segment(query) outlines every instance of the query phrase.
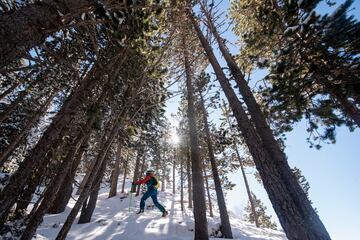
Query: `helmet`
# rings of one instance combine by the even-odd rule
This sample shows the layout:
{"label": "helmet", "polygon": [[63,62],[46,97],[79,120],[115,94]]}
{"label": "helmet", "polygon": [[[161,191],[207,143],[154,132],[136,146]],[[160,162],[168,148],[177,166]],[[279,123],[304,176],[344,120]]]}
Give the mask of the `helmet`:
{"label": "helmet", "polygon": [[150,175],[151,174],[156,172],[153,170],[147,170],[146,173],[146,175]]}

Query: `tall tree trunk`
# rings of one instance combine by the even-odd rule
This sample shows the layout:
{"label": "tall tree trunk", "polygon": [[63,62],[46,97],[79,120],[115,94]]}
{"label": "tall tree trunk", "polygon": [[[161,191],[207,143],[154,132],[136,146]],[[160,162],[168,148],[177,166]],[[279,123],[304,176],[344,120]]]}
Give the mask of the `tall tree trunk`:
{"label": "tall tree trunk", "polygon": [[161,191],[164,192],[165,190],[166,182],[166,178],[165,171],[162,171],[162,176],[161,187]]}
{"label": "tall tree trunk", "polygon": [[89,177],[73,208],[67,218],[63,226],[57,236],[55,240],[64,240],[74,221],[84,201],[88,198],[91,188],[108,151],[114,139],[118,133],[122,125],[120,120],[121,114],[114,118],[114,125],[111,129],[111,131],[107,138],[104,139],[104,143],[101,144],[101,149],[98,154],[96,159],[96,163],[93,168]]}
{"label": "tall tree trunk", "polygon": [[207,220],[206,215],[206,203],[205,196],[204,183],[202,169],[202,163],[200,158],[198,138],[198,132],[196,124],[196,119],[194,103],[192,80],[191,70],[186,47],[186,41],[183,35],[184,62],[186,77],[187,96],[188,110],[188,120],[190,135],[191,158],[192,164],[192,174],[193,192],[193,196],[196,201],[194,201],[194,205],[193,212],[194,210],[195,232],[194,239],[199,240],[205,240],[209,239],[208,232]]}
{"label": "tall tree trunk", "polygon": [[237,145],[234,145],[234,148],[236,152],[236,154],[240,164],[241,170],[243,177],[246,189],[250,204],[252,213],[253,214],[256,227],[260,227],[259,221],[258,219],[258,215],[255,209],[255,205],[253,199],[250,189],[247,179],[243,164],[241,157],[238,150]]}
{"label": "tall tree trunk", "polygon": [[38,122],[41,117],[43,112],[46,111],[51,103],[55,95],[56,94],[52,94],[46,101],[40,109],[35,113],[33,115],[28,121],[23,129],[16,135],[11,139],[10,143],[6,147],[6,148],[1,151],[0,156],[0,168],[4,164],[8,157],[12,152],[14,150],[17,148],[20,142],[23,138],[29,131],[34,125],[34,124]]}
{"label": "tall tree trunk", "polygon": [[[254,159],[255,164],[263,181],[266,190],[273,205],[275,211],[286,234],[289,239],[331,239],[324,226],[317,215],[293,174],[287,162],[285,155],[279,148],[278,143],[272,144],[273,135],[269,136],[265,126],[257,127],[258,133],[252,125],[227,79],[215,57],[210,45],[204,36],[195,19],[188,10],[188,16],[196,30],[201,43],[216,74],[222,88],[227,98],[237,120],[238,125],[244,136],[245,140]],[[255,115],[253,111],[251,115]],[[253,119],[254,123],[257,120]],[[262,136],[261,140],[259,135]]]}
{"label": "tall tree trunk", "polygon": [[55,117],[50,125],[40,139],[35,147],[31,150],[29,154],[20,165],[17,171],[11,176],[10,181],[3,190],[0,195],[0,226],[3,224],[7,216],[8,211],[14,203],[19,195],[21,190],[26,183],[33,168],[37,168],[41,164],[46,165],[47,163],[43,161],[43,158],[56,141],[60,138],[60,134],[63,128],[67,127],[74,118],[76,114],[72,114],[79,109],[83,101],[90,95],[92,87],[93,87],[96,81],[88,75],[82,82],[80,86],[69,98],[64,104],[59,113]]}
{"label": "tall tree trunk", "polygon": [[213,209],[212,204],[210,191],[209,186],[207,173],[205,167],[206,169],[205,162],[203,165],[203,169],[205,181],[206,190],[208,199],[209,211],[210,217],[214,217],[213,213]]}
{"label": "tall tree trunk", "polygon": [[124,174],[123,178],[122,187],[121,193],[124,193],[125,188],[125,184],[128,170],[128,165],[129,157],[127,157],[126,161],[124,163]]}
{"label": "tall tree trunk", "polygon": [[[172,180],[173,184],[172,182],[173,188],[173,194],[175,194],[176,193],[175,188],[175,171],[176,163],[175,165],[176,161],[174,158],[173,165],[173,180],[172,178],[173,182]],[[176,157],[177,157],[176,153],[175,156]]]}
{"label": "tall tree trunk", "polygon": [[[84,204],[82,209],[81,212],[78,223],[80,224],[85,223],[89,223],[96,206],[97,199],[103,177],[105,173],[106,167],[108,161],[109,156],[106,156],[106,160],[104,161],[103,162],[100,171],[98,172],[98,176],[95,178],[94,185],[91,190],[88,203],[84,202]],[[85,208],[84,206],[85,204],[86,206]]]}
{"label": "tall tree trunk", "polygon": [[[140,150],[139,148],[138,153],[136,159],[134,172],[133,181],[134,182],[138,180],[139,176],[140,161],[143,154],[143,146],[140,146]],[[136,185],[132,185],[131,190],[132,193],[136,192]]]}
{"label": "tall tree trunk", "polygon": [[214,152],[213,148],[213,144],[211,138],[209,126],[207,117],[207,113],[204,102],[204,99],[201,92],[200,94],[200,102],[203,114],[203,119],[207,144],[209,157],[210,160],[212,173],[216,192],[220,215],[221,223],[221,231],[225,238],[233,238],[232,233],[231,227],[225,201],[224,195],[222,190],[221,181],[219,175]]}
{"label": "tall tree trunk", "polygon": [[[27,181],[33,168],[37,168],[40,164],[47,166],[48,162],[44,161],[46,155],[53,146],[56,146],[56,142],[62,139],[61,133],[64,128],[69,127],[71,122],[75,119],[79,110],[85,102],[89,104],[92,101],[87,101],[92,95],[93,88],[100,82],[106,86],[109,79],[102,81],[98,80],[102,77],[101,71],[97,71],[97,63],[84,78],[80,83],[79,87],[74,91],[64,103],[60,111],[54,118],[50,125],[46,130],[34,148],[30,152],[29,154],[19,166],[18,170],[12,175],[9,182],[0,194],[0,227],[3,225],[8,215],[9,210],[16,200]],[[109,64],[107,65],[108,69],[119,69],[126,57],[126,49],[122,49],[113,57],[109,58]],[[118,68],[112,68],[117,64]],[[103,50],[107,53],[109,50]],[[103,60],[100,57],[98,61]]]}
{"label": "tall tree trunk", "polygon": [[48,211],[48,213],[54,214],[58,214],[59,213],[64,212],[65,209],[72,195],[73,191],[73,182],[75,178],[76,172],[79,165],[83,156],[90,137],[91,131],[89,131],[78,151],[75,159],[72,165],[70,170],[67,174],[60,188],[63,191],[58,191],[56,195],[55,199],[52,204]]}
{"label": "tall tree trunk", "polygon": [[186,166],[187,168],[186,172],[187,171],[188,189],[188,208],[192,208],[193,206],[192,188],[192,184],[191,167],[191,161],[190,146],[187,146],[186,150],[186,154],[187,164]]}
{"label": "tall tree trunk", "polygon": [[[248,182],[247,178],[241,157],[239,152],[237,143],[236,139],[233,145],[233,148],[236,153],[238,160],[240,164],[241,170],[243,176],[244,182],[246,189],[247,193],[251,208],[252,214],[253,214],[256,227],[260,227],[259,221],[258,219],[258,215],[255,209],[255,205]],[[228,113],[226,109],[225,110],[225,117],[227,122],[230,129],[234,130],[230,121]]]}
{"label": "tall tree trunk", "polygon": [[[49,164],[43,164],[38,167],[33,169],[27,184],[21,192],[16,203],[16,214],[20,214],[25,211],[30,203],[37,188],[43,182],[44,178],[47,178],[51,176],[46,176],[46,170],[50,165],[52,161],[56,158],[56,155],[62,155],[62,149],[66,146],[63,142],[57,141],[55,145],[55,149],[52,149],[44,158],[46,159],[43,161]],[[67,128],[61,132],[61,135],[66,136],[68,133],[69,129]]]}
{"label": "tall tree trunk", "polygon": [[114,168],[111,175],[111,183],[110,187],[109,198],[116,196],[117,192],[117,187],[119,175],[120,169],[120,165],[119,167],[121,160],[121,151],[122,147],[120,143],[120,141],[117,146],[116,158]]}
{"label": "tall tree trunk", "polygon": [[183,159],[180,159],[180,199],[181,207],[181,211],[184,212],[184,175],[183,166],[184,168],[183,163]]}
{"label": "tall tree trunk", "polygon": [[[145,155],[144,155],[142,160],[140,173],[139,175],[143,174],[145,170],[145,165],[146,167],[145,162]],[[141,193],[140,192],[141,185],[138,185],[137,188],[135,196],[137,196]]]}
{"label": "tall tree trunk", "polygon": [[95,2],[88,0],[79,0],[75,1],[71,0],[62,0],[58,1],[52,0],[43,0],[43,1],[30,4],[17,10],[7,12],[1,15],[0,16],[0,68],[15,60],[17,60],[24,56],[29,49],[42,43],[48,36],[64,27],[83,12],[89,11],[91,7],[95,6]]}
{"label": "tall tree trunk", "polygon": [[61,186],[66,176],[71,169],[72,163],[76,154],[86,137],[86,133],[91,130],[89,126],[93,124],[89,124],[87,128],[79,132],[78,136],[69,144],[70,148],[68,153],[60,166],[64,169],[59,170],[47,188],[44,194],[44,198],[40,205],[36,211],[30,218],[28,223],[20,239],[21,240],[28,240],[32,239],[32,238],[35,233],[37,228],[42,221],[43,217],[50,207],[56,196],[56,193],[60,190],[60,186]]}
{"label": "tall tree trunk", "polygon": [[37,191],[36,190],[41,183],[42,182],[44,171],[45,173],[46,166],[42,166],[42,167],[36,170],[32,175],[29,182],[26,186],[22,191],[16,203],[15,215],[18,216],[22,216],[26,211],[33,198],[33,194]]}
{"label": "tall tree trunk", "polygon": [[95,161],[94,159],[87,167],[85,175],[81,181],[80,185],[77,190],[75,194],[77,195],[81,195],[80,194],[84,187],[87,181],[87,180],[91,174],[91,168],[92,170],[96,162]]}

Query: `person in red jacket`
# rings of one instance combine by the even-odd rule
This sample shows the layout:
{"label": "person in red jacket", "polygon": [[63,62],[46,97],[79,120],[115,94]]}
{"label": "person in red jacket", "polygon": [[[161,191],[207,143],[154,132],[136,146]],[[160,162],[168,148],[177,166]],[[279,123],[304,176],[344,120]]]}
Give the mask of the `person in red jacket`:
{"label": "person in red jacket", "polygon": [[151,197],[155,206],[162,212],[162,217],[167,217],[168,213],[162,205],[158,202],[157,197],[157,189],[158,181],[155,177],[155,173],[153,170],[149,170],[146,172],[146,176],[145,178],[135,182],[133,182],[133,185],[147,184],[147,190],[142,197],[140,203],[140,209],[138,213],[137,214],[143,213],[144,212],[145,202],[149,197]]}

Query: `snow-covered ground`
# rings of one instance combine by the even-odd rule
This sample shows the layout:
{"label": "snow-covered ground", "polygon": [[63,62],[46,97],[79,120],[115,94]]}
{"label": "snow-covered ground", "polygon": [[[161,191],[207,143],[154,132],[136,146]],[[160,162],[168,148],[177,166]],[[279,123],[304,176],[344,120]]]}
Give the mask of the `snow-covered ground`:
{"label": "snow-covered ground", "polygon": [[[174,195],[170,192],[159,192],[159,202],[162,203],[169,212],[169,216],[165,218],[161,218],[161,212],[155,208],[150,210],[146,209],[144,214],[140,215],[135,214],[138,208],[141,195],[136,198],[121,194],[112,198],[108,199],[108,188],[102,188],[91,222],[87,224],[77,224],[76,220],[66,238],[70,240],[140,240],[188,240],[193,239],[193,234],[194,224],[191,210],[187,209],[185,212],[181,212],[180,205],[180,198],[178,194]],[[283,232],[266,229],[260,229],[251,224],[243,222],[236,216],[230,213],[230,220],[232,227],[234,238],[244,240],[255,240],[266,239],[277,240],[286,239]],[[55,239],[56,236],[72,207],[75,202],[72,199],[65,212],[61,214],[46,215],[42,224],[38,229],[36,239]],[[209,226],[209,234],[218,228],[219,218],[208,218]],[[151,198],[148,198],[147,205],[152,203]]]}

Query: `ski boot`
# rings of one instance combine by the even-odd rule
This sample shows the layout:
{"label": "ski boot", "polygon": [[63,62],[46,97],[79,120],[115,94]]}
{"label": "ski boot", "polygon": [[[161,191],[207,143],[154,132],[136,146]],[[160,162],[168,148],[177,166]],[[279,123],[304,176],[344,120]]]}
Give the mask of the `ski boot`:
{"label": "ski boot", "polygon": [[166,210],[162,213],[162,217],[164,217],[168,216],[168,212]]}

